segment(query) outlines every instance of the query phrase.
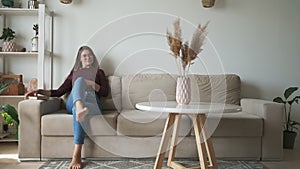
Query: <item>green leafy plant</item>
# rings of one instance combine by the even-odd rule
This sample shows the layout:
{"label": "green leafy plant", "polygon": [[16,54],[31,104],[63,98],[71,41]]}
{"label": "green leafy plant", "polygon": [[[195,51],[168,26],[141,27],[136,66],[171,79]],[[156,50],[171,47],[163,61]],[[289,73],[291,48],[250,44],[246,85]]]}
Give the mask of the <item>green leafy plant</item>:
{"label": "green leafy plant", "polygon": [[273,101],[278,103],[282,103],[284,104],[285,122],[284,130],[287,131],[293,131],[299,129],[295,126],[300,125],[300,123],[291,119],[292,109],[292,105],[295,103],[299,103],[300,96],[298,96],[292,97],[292,94],[298,90],[298,87],[290,87],[286,89],[285,88],[284,94],[284,98],[278,97],[274,98]]}
{"label": "green leafy plant", "polygon": [[38,24],[34,24],[33,27],[34,32],[35,30],[35,36],[39,35],[38,34]]}
{"label": "green leafy plant", "polygon": [[3,113],[1,113],[4,118],[5,122],[9,125],[12,126],[14,123],[15,122],[18,127],[19,123],[19,122],[17,110],[12,106],[8,104],[7,104],[0,106],[0,108],[2,112]]}
{"label": "green leafy plant", "polygon": [[14,32],[11,28],[7,27],[8,28],[3,28],[3,31],[1,36],[0,39],[3,39],[5,41],[10,41],[14,39],[15,37],[15,30]]}
{"label": "green leafy plant", "polygon": [[14,1],[12,0],[1,0],[2,5],[6,7],[13,7],[14,5]]}
{"label": "green leafy plant", "polygon": [[[17,110],[12,106],[8,104],[6,104],[1,106],[0,105],[1,114],[3,117],[6,123],[11,126],[12,124],[13,126],[14,122],[15,122],[18,128],[19,123],[19,120]],[[4,91],[5,91],[8,86],[8,84],[5,84],[0,86],[0,94]]]}
{"label": "green leafy plant", "polygon": [[6,90],[8,86],[8,84],[3,84],[5,85],[1,85],[0,88],[0,94]]}

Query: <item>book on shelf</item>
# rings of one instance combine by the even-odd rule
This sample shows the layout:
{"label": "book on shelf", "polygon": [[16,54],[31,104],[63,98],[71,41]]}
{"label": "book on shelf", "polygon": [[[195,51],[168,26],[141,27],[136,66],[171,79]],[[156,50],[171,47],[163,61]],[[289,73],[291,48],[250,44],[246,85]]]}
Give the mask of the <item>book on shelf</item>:
{"label": "book on shelf", "polygon": [[39,95],[35,96],[29,96],[28,98],[32,100],[48,100],[49,98],[49,96],[42,95]]}

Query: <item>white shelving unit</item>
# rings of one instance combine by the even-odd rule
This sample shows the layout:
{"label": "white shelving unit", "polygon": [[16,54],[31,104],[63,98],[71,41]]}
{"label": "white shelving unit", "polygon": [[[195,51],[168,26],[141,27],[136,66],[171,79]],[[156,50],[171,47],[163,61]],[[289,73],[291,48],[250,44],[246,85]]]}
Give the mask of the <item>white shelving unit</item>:
{"label": "white shelving unit", "polygon": [[[33,57],[37,57],[37,64],[36,66],[37,70],[38,88],[44,89],[46,85],[45,72],[46,72],[45,67],[46,62],[45,61],[45,57],[50,57],[49,70],[48,69],[49,74],[46,76],[50,79],[47,79],[47,84],[49,88],[52,88],[53,76],[52,74],[53,62],[53,12],[49,11],[45,6],[45,4],[40,4],[38,9],[15,8],[0,8],[0,14],[3,18],[4,24],[5,27],[7,20],[7,15],[22,16],[32,16],[37,17],[37,22],[39,26],[38,35],[39,39],[38,44],[38,52],[0,52],[0,57],[2,57],[3,67],[2,73],[6,73],[5,62],[5,57],[15,57],[22,56],[22,59],[27,59],[23,56]],[[48,36],[50,36],[46,38],[46,26],[49,31]],[[47,49],[46,49],[45,40],[49,40]],[[50,24],[46,25],[46,19],[49,19],[49,23]]]}
{"label": "white shelving unit", "polygon": [[[0,72],[8,75],[9,71],[5,64],[11,60],[8,58],[17,58],[17,63],[21,68],[31,72],[36,70],[35,74],[38,81],[38,88],[43,89],[48,88],[52,88],[53,77],[52,73],[53,65],[53,21],[54,13],[46,8],[45,4],[40,4],[38,9],[16,8],[0,8],[0,17],[3,21],[3,27],[9,26],[10,21],[15,18],[28,17],[32,19],[37,23],[39,27],[38,32],[38,52],[30,52],[30,49],[25,52],[0,52],[0,64],[2,67],[2,71],[0,67]],[[19,101],[24,100],[24,95],[0,95],[0,105],[8,103],[12,105],[16,108]],[[7,135],[7,133],[0,133],[0,142],[7,142],[18,141],[13,135]],[[22,62],[26,62],[26,59],[36,60],[36,64],[31,65],[30,68],[26,67],[22,67]],[[25,27],[20,30],[31,29],[31,27]],[[27,75],[24,73],[23,77]]]}

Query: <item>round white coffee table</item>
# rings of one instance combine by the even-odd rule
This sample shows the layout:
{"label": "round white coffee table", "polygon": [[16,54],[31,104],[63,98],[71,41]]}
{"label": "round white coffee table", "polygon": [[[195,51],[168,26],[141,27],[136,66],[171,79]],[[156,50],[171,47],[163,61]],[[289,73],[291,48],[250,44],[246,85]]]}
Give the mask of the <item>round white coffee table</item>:
{"label": "round white coffee table", "polygon": [[168,145],[171,134],[171,129],[173,126],[173,131],[172,138],[170,146],[169,156],[167,164],[169,167],[181,169],[186,169],[187,168],[174,161],[178,134],[178,126],[182,113],[190,116],[192,120],[195,133],[197,147],[200,164],[198,168],[205,169],[211,168],[216,169],[218,168],[213,147],[211,139],[207,136],[203,127],[206,120],[206,115],[209,113],[225,113],[236,112],[241,111],[241,107],[237,105],[216,103],[194,102],[187,105],[179,105],[174,101],[168,101],[164,102],[145,102],[137,103],[136,106],[137,109],[147,111],[164,112],[168,112],[168,117],[166,121],[158,153],[156,159],[154,167],[156,169],[161,169],[165,155],[166,150]]}

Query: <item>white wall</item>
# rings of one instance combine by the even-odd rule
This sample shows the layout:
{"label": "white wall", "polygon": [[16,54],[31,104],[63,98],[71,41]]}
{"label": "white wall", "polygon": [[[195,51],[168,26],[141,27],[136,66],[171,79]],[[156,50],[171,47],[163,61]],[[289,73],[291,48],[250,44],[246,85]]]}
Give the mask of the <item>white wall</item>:
{"label": "white wall", "polygon": [[[85,43],[92,46],[101,61],[102,66],[108,74],[120,74],[150,71],[177,73],[176,67],[173,59],[169,54],[167,42],[164,36],[167,28],[171,29],[173,20],[178,16],[182,18],[182,29],[185,39],[190,39],[194,29],[193,25],[202,24],[209,20],[208,34],[209,40],[204,47],[204,52],[200,54],[201,59],[197,60],[192,69],[193,73],[236,73],[242,78],[242,97],[251,97],[271,100],[276,96],[281,95],[285,88],[291,86],[300,86],[300,9],[300,0],[216,0],[216,6],[211,9],[204,9],[201,5],[201,0],[73,0],[72,5],[65,5],[56,0],[49,0],[45,2],[49,8],[55,12],[54,43],[55,57],[54,86],[58,87],[67,75],[73,64],[78,47]],[[295,105],[294,115],[300,122],[300,105]]]}

